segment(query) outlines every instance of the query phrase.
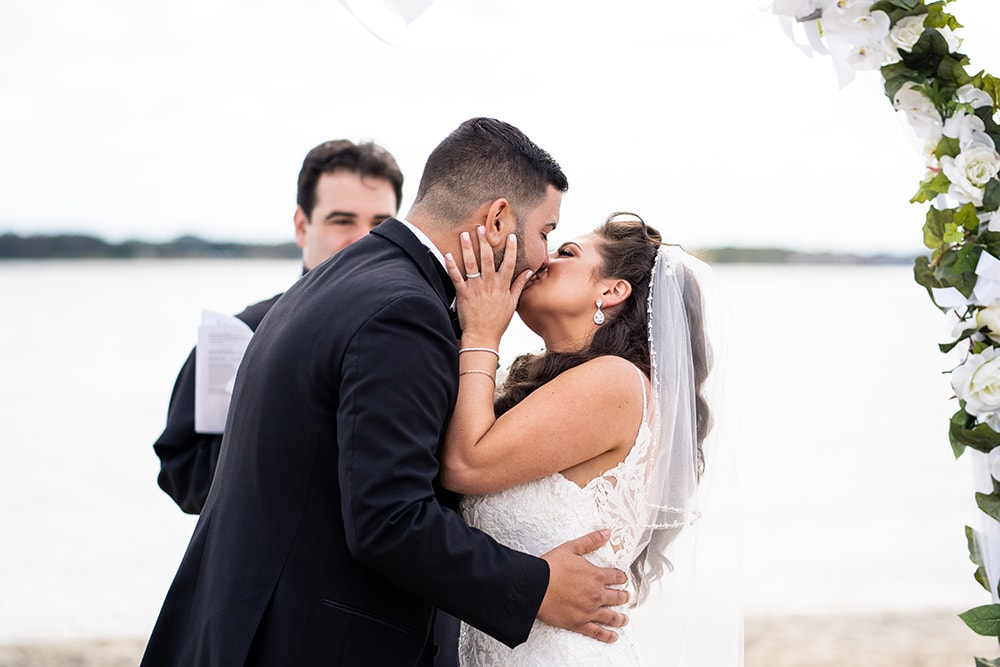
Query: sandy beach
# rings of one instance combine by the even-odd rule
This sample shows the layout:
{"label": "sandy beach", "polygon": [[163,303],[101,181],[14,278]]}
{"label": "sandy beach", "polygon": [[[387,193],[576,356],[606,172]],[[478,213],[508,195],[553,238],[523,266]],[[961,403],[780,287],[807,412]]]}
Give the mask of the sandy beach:
{"label": "sandy beach", "polygon": [[[975,656],[994,658],[1000,653],[995,639],[974,635],[952,612],[922,612],[861,615],[798,616],[748,616],[746,620],[745,664],[749,667],[891,667],[902,664],[912,667],[973,667]],[[139,662],[145,639],[122,639],[118,640],[86,640],[0,645],[0,664],[4,667],[133,667]]]}

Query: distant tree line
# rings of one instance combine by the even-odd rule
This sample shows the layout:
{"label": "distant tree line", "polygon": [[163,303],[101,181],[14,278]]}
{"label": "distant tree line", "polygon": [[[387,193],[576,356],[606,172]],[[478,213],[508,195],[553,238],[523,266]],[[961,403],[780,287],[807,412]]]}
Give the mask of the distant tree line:
{"label": "distant tree line", "polygon": [[[0,234],[0,260],[33,259],[141,259],[214,258],[296,259],[301,257],[301,250],[292,242],[277,244],[255,244],[209,241],[193,236],[183,236],[173,241],[157,243],[135,240],[111,243],[94,236],[73,234],[20,236],[15,233]],[[912,264],[914,256],[899,256],[883,254],[869,255],[821,252],[804,252],[778,248],[749,248],[721,247],[695,251],[699,256],[711,263],[806,264],[862,264],[867,265]]]}
{"label": "distant tree line", "polygon": [[807,252],[778,248],[753,248],[721,247],[708,249],[695,253],[709,263],[737,263],[782,264],[863,265],[878,265],[913,264],[916,255],[901,255],[879,254],[863,255],[851,253],[817,252]]}
{"label": "distant tree line", "polygon": [[293,259],[301,257],[301,250],[292,242],[277,244],[254,244],[210,241],[191,236],[183,236],[173,241],[157,243],[137,240],[130,240],[118,243],[111,243],[93,236],[72,234],[23,236],[9,233],[0,235],[0,259],[82,259],[93,258],[110,259],[241,258],[282,258]]}

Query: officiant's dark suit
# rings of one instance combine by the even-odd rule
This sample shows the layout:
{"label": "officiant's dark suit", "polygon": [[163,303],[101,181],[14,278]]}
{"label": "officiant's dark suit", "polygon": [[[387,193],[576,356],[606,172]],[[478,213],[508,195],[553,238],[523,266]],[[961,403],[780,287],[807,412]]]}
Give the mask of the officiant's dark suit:
{"label": "officiant's dark suit", "polygon": [[439,262],[404,224],[392,218],[330,260],[313,269],[275,304],[252,339],[238,376],[216,476],[208,500],[148,644],[142,664],[193,667],[207,665],[429,665],[435,648],[430,636],[435,604],[513,646],[525,640],[546,590],[549,570],[544,561],[504,548],[464,523],[437,485],[437,451],[456,398],[458,371],[456,338],[451,316],[452,286]]}

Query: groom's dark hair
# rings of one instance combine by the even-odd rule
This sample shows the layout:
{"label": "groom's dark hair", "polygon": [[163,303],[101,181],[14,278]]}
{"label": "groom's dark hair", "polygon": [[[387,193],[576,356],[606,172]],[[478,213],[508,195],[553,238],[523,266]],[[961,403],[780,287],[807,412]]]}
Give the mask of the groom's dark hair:
{"label": "groom's dark hair", "polygon": [[533,142],[516,127],[496,119],[480,117],[465,121],[436,147],[427,160],[414,203],[433,211],[438,219],[458,222],[466,219],[483,203],[500,198],[508,198],[515,212],[531,210],[541,202],[549,185],[564,193],[568,188],[568,181],[560,166],[548,153]]}

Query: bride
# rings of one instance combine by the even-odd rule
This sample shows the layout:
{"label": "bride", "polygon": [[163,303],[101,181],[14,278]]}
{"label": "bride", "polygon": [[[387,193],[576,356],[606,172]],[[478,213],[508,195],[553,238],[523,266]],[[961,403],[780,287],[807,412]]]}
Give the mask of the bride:
{"label": "bride", "polygon": [[[713,414],[704,394],[714,358],[705,331],[699,274],[708,268],[676,246],[662,245],[659,233],[632,214],[614,214],[592,233],[561,245],[537,274],[514,277],[511,246],[497,269],[489,243],[478,243],[478,259],[467,234],[461,238],[463,271],[451,255],[445,259],[457,292],[457,308],[462,327],[459,396],[443,449],[442,485],[463,495],[462,510],[466,521],[513,548],[538,555],[577,535],[602,528],[611,529],[611,540],[588,558],[598,564],[627,571],[631,606],[645,604],[658,579],[691,576],[677,567],[673,546],[699,515],[699,490]],[[527,642],[512,649],[470,626],[462,625],[459,652],[463,666],[512,665],[596,665],[685,664],[681,648],[660,644],[641,656],[640,645],[670,635],[661,615],[644,637],[630,626],[620,630],[618,642],[607,644],[536,621]],[[524,323],[544,340],[545,352],[517,358],[500,390],[495,390],[500,338],[516,308]],[[741,642],[730,660],[711,663],[731,665],[741,662]]]}

